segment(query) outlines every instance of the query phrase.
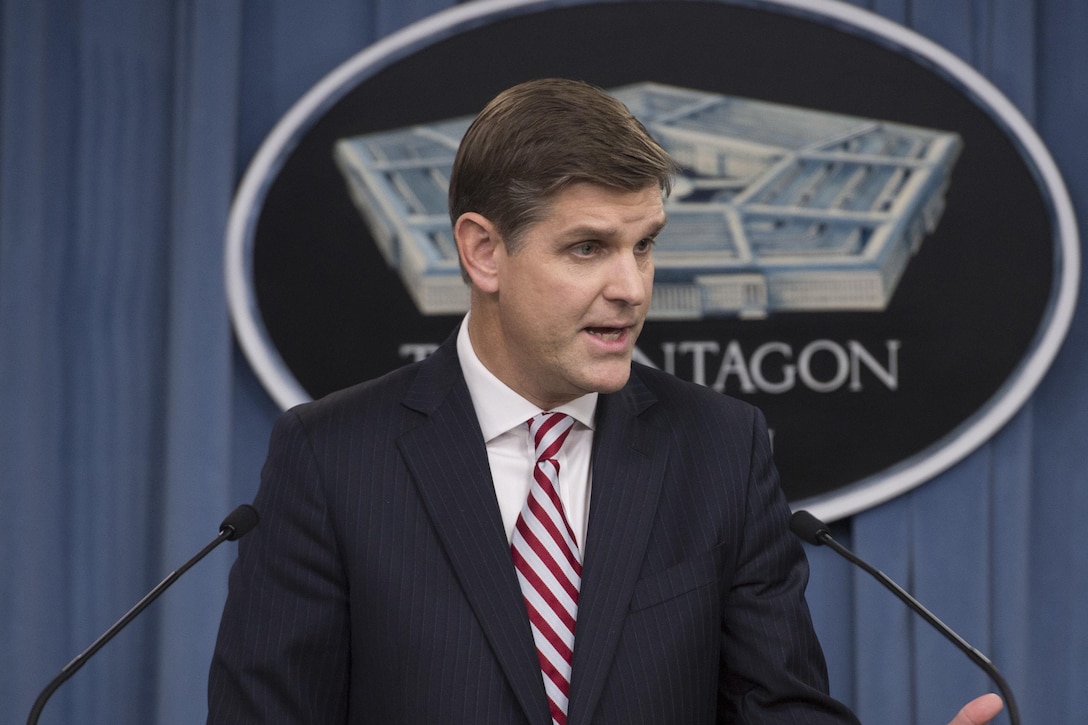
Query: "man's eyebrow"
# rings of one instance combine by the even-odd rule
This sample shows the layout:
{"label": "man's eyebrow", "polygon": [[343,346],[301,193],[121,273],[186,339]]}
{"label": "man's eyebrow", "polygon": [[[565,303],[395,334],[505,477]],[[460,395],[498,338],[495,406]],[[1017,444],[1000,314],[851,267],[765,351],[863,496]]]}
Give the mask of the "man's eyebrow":
{"label": "man's eyebrow", "polygon": [[617,227],[610,225],[600,225],[580,224],[564,231],[562,236],[573,237],[605,238],[617,235],[619,231]]}
{"label": "man's eyebrow", "polygon": [[[570,237],[578,237],[607,238],[620,235],[621,228],[611,225],[602,225],[582,224],[563,231],[563,236]],[[667,223],[667,218],[662,216],[662,219],[649,228],[644,237],[654,237],[661,233]]]}

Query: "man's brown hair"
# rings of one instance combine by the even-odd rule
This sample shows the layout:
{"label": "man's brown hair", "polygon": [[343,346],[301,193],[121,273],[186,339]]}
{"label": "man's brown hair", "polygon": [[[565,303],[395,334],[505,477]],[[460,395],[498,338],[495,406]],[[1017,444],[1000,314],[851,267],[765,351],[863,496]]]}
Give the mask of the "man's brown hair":
{"label": "man's brown hair", "polygon": [[675,163],[623,104],[597,87],[584,82],[561,79],[541,79],[517,85],[499,94],[476,117],[462,140],[454,162],[449,185],[449,211],[454,224],[463,213],[477,212],[495,224],[510,253],[514,253],[521,230],[542,218],[553,195],[574,182],[587,182],[622,191],[638,191],[654,184],[667,194],[677,168]]}

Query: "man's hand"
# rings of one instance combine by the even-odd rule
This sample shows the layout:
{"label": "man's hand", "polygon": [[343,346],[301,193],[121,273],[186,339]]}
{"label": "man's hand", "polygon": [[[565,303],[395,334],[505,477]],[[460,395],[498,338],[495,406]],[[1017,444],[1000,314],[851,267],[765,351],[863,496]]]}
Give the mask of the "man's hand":
{"label": "man's hand", "polygon": [[964,706],[949,725],[987,725],[1003,708],[1003,703],[1000,697],[991,693],[975,699]]}

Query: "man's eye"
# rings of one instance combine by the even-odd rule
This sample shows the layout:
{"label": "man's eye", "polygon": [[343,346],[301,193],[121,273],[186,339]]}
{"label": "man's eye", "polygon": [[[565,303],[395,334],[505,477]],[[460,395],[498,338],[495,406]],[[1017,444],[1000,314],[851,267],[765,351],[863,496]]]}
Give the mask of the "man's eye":
{"label": "man's eye", "polygon": [[656,241],[654,238],[646,238],[639,241],[636,245],[637,251],[648,251],[655,245]]}
{"label": "man's eye", "polygon": [[593,254],[597,248],[597,244],[594,242],[582,242],[574,247],[575,253],[581,256],[588,256]]}

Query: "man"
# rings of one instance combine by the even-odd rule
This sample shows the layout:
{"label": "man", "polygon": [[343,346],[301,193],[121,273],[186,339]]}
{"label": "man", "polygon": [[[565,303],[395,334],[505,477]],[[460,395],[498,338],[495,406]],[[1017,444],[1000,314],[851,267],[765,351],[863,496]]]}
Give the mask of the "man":
{"label": "man", "polygon": [[[828,696],[825,664],[802,596],[808,574],[802,550],[787,528],[788,508],[778,484],[762,417],[753,407],[630,361],[652,297],[654,240],[666,222],[662,198],[676,169],[664,151],[620,103],[588,84],[546,79],[517,86],[492,100],[465,134],[450,179],[450,213],[472,306],[464,324],[429,359],[286,413],[275,427],[257,501],[263,524],[241,544],[210,676],[210,723],[655,723],[856,723],[852,713]],[[991,698],[970,703],[955,724],[986,723],[1000,705]]]}

